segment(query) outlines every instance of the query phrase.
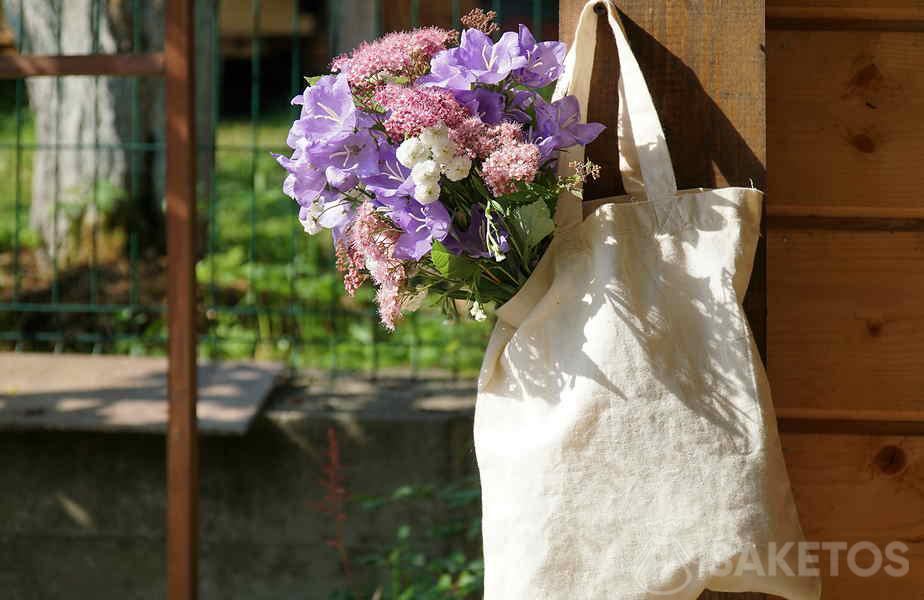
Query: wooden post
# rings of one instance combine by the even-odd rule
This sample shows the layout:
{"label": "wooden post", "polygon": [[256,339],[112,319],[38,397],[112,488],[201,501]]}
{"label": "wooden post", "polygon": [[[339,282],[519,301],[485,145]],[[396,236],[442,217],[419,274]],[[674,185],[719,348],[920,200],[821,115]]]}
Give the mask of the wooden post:
{"label": "wooden post", "polygon": [[95,55],[24,55],[14,54],[0,57],[0,79],[11,79],[41,76],[87,75],[140,76],[161,76],[163,72],[163,55],[159,53],[141,54]]}
{"label": "wooden post", "polygon": [[[623,13],[627,34],[644,73],[663,124],[673,160],[679,188],[741,186],[752,185],[765,190],[766,155],[765,124],[765,0],[701,0],[693,3],[676,0],[619,0],[614,3]],[[614,41],[604,18],[598,24],[597,62],[593,73],[588,120],[606,123],[609,127],[588,149],[588,157],[604,167],[604,176],[586,190],[586,198],[593,199],[622,192],[619,176],[616,134],[618,60]],[[766,328],[765,244],[762,238],[745,305],[757,342],[765,358]],[[560,40],[570,43],[583,0],[560,0]]]}
{"label": "wooden post", "polygon": [[198,556],[198,463],[196,405],[196,310],[195,259],[196,219],[195,210],[196,182],[195,71],[193,0],[168,0],[166,8],[165,53],[166,97],[166,193],[168,272],[168,389],[169,415],[167,445],[167,487],[168,499],[167,522],[167,589],[169,600],[196,600],[198,590],[197,560]]}
{"label": "wooden post", "polygon": [[[766,157],[765,122],[765,0],[700,0],[692,3],[675,0],[619,0],[614,3],[622,12],[627,34],[644,73],[663,124],[673,160],[679,188],[739,186],[753,185],[765,191]],[[588,147],[587,157],[604,167],[604,176],[585,190],[586,200],[623,193],[619,173],[616,135],[618,62],[615,44],[605,19],[599,19],[597,47],[587,119],[608,124],[608,129]],[[765,358],[766,324],[765,244],[762,238],[745,304],[753,332]],[[584,0],[560,0],[560,39],[570,44]],[[724,594],[707,592],[700,598],[750,600],[766,597],[759,594]]]}

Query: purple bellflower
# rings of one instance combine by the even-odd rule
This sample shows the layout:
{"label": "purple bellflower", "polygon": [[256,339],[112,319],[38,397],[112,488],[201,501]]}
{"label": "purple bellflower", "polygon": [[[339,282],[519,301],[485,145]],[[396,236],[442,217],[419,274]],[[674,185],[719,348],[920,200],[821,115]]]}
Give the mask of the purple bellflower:
{"label": "purple bellflower", "polygon": [[294,149],[298,139],[306,138],[315,141],[328,141],[351,134],[357,125],[357,112],[345,74],[322,76],[315,84],[307,88],[304,93],[293,98],[292,105],[302,105],[301,117],[294,122],[289,134],[287,142]]}
{"label": "purple bellflower", "polygon": [[273,155],[277,161],[288,173],[283,184],[283,192],[295,200],[302,206],[307,206],[319,195],[326,185],[326,180],[323,171],[317,169],[309,161],[306,151],[307,141],[303,139],[297,142],[292,158],[277,154]]}
{"label": "purple bellflower", "polygon": [[378,169],[371,175],[363,178],[363,182],[367,190],[373,194],[378,204],[384,204],[393,198],[412,197],[414,192],[414,183],[410,176],[411,171],[397,160],[395,147],[384,141],[379,145]]}
{"label": "purple bellflower", "polygon": [[431,73],[418,79],[417,84],[460,90],[469,90],[473,83],[496,84],[507,78],[510,73],[526,65],[526,57],[521,54],[519,39],[516,33],[508,32],[502,35],[498,42],[494,43],[488,35],[476,29],[466,29],[462,34],[459,47],[441,51],[431,59]]}
{"label": "purple bellflower", "polygon": [[531,88],[542,88],[557,80],[561,74],[566,53],[566,45],[557,41],[538,42],[526,26],[521,24],[519,28],[518,41],[521,53],[526,59],[526,65],[513,73],[515,79],[521,84]]}
{"label": "purple bellflower", "polygon": [[500,123],[504,118],[505,99],[503,94],[480,87],[470,90],[455,90],[453,94],[457,101],[472,114],[478,116],[485,123],[491,125]]}
{"label": "purple bellflower", "polygon": [[437,201],[424,205],[410,198],[398,198],[390,202],[390,218],[403,232],[397,241],[394,250],[394,257],[403,260],[418,260],[430,251],[433,239],[443,241],[448,234],[451,224],[451,218],[446,208],[441,202]]}
{"label": "purple bellflower", "polygon": [[316,168],[323,168],[330,188],[338,192],[345,192],[354,188],[358,182],[359,177],[371,175],[378,170],[378,148],[375,140],[368,130],[361,130],[341,138],[319,143],[309,147],[308,152],[309,159]]}
{"label": "purple bellflower", "polygon": [[586,145],[593,141],[606,127],[599,123],[580,123],[580,106],[576,97],[569,95],[551,103],[546,102],[537,96],[533,100],[532,106],[535,108],[536,122],[535,128],[529,132],[529,139],[539,147],[541,158],[543,162],[553,157],[554,152],[563,148],[567,148],[576,144]]}

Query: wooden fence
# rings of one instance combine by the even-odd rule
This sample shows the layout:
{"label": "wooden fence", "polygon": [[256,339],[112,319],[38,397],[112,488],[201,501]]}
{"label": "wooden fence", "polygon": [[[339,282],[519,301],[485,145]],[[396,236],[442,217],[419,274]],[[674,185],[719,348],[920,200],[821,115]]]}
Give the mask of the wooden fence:
{"label": "wooden fence", "polygon": [[196,237],[195,188],[196,176],[195,101],[194,0],[167,0],[164,53],[67,56],[0,55],[0,78],[76,75],[163,76],[166,84],[166,192],[168,271],[167,313],[169,334],[168,371],[169,420],[167,442],[168,464],[167,564],[168,592],[171,600],[191,600],[197,597],[197,520],[198,474],[196,404],[196,341],[195,242]]}

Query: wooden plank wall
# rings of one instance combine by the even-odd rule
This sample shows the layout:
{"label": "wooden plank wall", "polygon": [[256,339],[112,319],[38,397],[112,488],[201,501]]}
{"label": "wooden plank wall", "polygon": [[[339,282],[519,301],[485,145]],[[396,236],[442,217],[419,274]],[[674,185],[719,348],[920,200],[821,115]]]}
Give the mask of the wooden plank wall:
{"label": "wooden plank wall", "polygon": [[802,521],[809,538],[820,541],[871,541],[880,545],[899,539],[909,545],[910,574],[898,579],[882,572],[865,578],[850,573],[842,559],[839,576],[825,576],[824,599],[850,600],[924,598],[924,326],[924,169],[918,164],[924,155],[924,2],[917,0],[767,0],[768,262],[768,338],[769,372],[779,416],[783,418],[784,446]]}

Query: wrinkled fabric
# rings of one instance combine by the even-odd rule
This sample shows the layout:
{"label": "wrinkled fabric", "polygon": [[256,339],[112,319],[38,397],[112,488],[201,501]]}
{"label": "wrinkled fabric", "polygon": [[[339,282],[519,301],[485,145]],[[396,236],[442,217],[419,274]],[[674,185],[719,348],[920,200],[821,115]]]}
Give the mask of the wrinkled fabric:
{"label": "wrinkled fabric", "polygon": [[[678,192],[660,124],[612,7],[610,21],[620,51],[621,89],[632,100],[620,120],[622,178],[634,180],[632,197],[610,198],[583,208],[575,197],[562,196],[557,212],[559,231],[531,278],[511,300],[500,308],[479,378],[474,434],[482,488],[486,600],[590,600],[697,599],[703,590],[769,593],[793,600],[818,600],[821,590],[819,577],[797,575],[798,554],[794,548],[783,556],[784,568],[773,574],[734,568],[746,560],[770,566],[767,551],[804,540],[791,492],[765,373],[740,303],[748,285],[759,234],[762,193],[749,187]],[[585,110],[593,47],[596,18],[591,1],[583,11],[560,93],[575,93]]]}

